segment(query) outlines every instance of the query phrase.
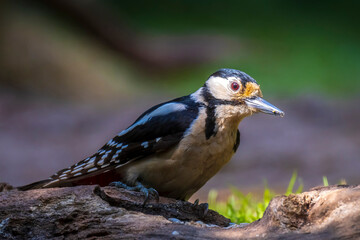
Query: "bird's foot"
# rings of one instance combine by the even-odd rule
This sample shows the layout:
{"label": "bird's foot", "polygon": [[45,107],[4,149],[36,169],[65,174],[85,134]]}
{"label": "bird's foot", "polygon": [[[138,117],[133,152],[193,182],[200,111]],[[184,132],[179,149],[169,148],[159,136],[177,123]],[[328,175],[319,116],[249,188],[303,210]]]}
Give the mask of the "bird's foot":
{"label": "bird's foot", "polygon": [[108,185],[110,186],[114,186],[118,188],[123,188],[127,190],[133,191],[137,191],[142,193],[145,195],[145,199],[143,203],[143,207],[145,206],[148,200],[150,195],[154,196],[157,202],[159,202],[159,195],[157,191],[153,188],[147,188],[140,183],[141,182],[136,182],[134,186],[129,186],[124,183],[117,181],[118,182],[113,182]]}
{"label": "bird's foot", "polygon": [[203,203],[199,204],[199,199],[196,199],[192,205],[192,208],[195,209],[199,209],[199,213],[202,218],[205,217],[208,212],[208,203]]}
{"label": "bird's foot", "polygon": [[5,183],[1,182],[0,185],[0,192],[3,192],[13,190],[14,188],[13,186],[7,183]]}
{"label": "bird's foot", "polygon": [[196,199],[193,204],[193,208],[196,208],[199,204],[199,199]]}
{"label": "bird's foot", "polygon": [[208,203],[203,203],[198,206],[201,207],[202,211],[201,212],[201,217],[205,217],[207,215],[209,208],[209,207]]}

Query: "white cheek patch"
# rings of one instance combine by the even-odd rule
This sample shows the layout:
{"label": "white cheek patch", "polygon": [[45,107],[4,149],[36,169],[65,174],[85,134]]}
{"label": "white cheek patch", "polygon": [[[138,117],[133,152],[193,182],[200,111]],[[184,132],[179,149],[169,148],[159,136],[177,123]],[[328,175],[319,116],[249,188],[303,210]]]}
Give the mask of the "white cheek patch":
{"label": "white cheek patch", "polygon": [[210,77],[207,81],[211,83],[211,86],[218,87],[222,87],[226,89],[228,89],[228,83],[229,83],[228,79],[223,78],[219,77]]}
{"label": "white cheek patch", "polygon": [[127,133],[132,130],[137,126],[145,124],[147,122],[153,118],[153,117],[166,115],[173,112],[182,111],[186,110],[186,105],[179,103],[168,103],[164,105],[147,114],[140,119],[135,123],[125,130],[118,134],[118,136],[121,136]]}
{"label": "white cheek patch", "polygon": [[207,81],[207,86],[210,92],[215,98],[223,100],[231,100],[231,94],[229,94],[230,91],[228,86],[229,82],[229,80],[224,78],[218,77],[210,77]]}

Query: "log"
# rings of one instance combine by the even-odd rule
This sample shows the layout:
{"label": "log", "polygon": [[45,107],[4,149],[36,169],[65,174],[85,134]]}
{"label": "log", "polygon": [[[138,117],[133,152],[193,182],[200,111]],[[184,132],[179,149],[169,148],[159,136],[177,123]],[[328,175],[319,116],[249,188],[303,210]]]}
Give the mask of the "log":
{"label": "log", "polygon": [[152,198],[146,206],[142,206],[144,196],[140,193],[110,187],[88,186],[77,186],[79,187],[31,190],[25,192],[3,188],[9,190],[0,193],[0,239],[123,239],[218,239],[247,239],[251,238],[262,239],[337,239],[341,238],[352,239],[360,239],[360,186],[335,186],[314,188],[307,192],[275,197],[270,203],[264,214],[263,218],[250,224],[231,224],[229,220],[213,211],[206,208],[206,204],[197,204],[160,197],[159,202]]}

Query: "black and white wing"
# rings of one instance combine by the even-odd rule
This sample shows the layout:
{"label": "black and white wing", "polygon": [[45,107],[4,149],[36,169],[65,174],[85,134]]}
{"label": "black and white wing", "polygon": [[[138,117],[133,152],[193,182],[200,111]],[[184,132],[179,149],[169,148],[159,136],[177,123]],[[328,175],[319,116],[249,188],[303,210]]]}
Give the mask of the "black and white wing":
{"label": "black and white wing", "polygon": [[76,181],[80,179],[85,179],[114,169],[122,166],[129,162],[144,158],[151,155],[167,151],[179,143],[187,129],[191,126],[192,122],[197,118],[200,106],[188,96],[176,99],[175,100],[154,106],[145,112],[129,127],[120,133],[102,147],[98,152],[70,167],[62,170],[54,175],[40,187],[58,186],[61,183]]}

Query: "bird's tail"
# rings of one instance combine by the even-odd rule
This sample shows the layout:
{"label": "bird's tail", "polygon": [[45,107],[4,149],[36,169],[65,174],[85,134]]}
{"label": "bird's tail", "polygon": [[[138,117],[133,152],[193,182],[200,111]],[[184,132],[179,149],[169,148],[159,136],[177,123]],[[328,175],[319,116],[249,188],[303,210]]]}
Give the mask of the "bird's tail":
{"label": "bird's tail", "polygon": [[43,180],[39,181],[26,185],[18,187],[17,188],[18,190],[23,191],[34,189],[39,189],[41,188],[48,183],[52,181],[52,179],[45,179],[47,180]]}

